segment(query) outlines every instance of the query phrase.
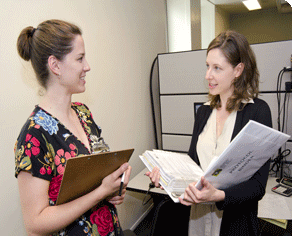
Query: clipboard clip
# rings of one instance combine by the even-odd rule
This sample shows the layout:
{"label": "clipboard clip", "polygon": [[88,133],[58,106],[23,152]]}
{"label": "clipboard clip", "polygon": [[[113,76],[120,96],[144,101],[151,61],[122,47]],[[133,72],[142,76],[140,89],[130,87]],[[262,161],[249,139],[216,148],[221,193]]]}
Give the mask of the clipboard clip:
{"label": "clipboard clip", "polygon": [[108,145],[107,145],[102,137],[98,137],[95,135],[90,135],[90,139],[92,140],[92,149],[94,154],[97,154],[102,152],[106,152],[110,151],[110,149]]}

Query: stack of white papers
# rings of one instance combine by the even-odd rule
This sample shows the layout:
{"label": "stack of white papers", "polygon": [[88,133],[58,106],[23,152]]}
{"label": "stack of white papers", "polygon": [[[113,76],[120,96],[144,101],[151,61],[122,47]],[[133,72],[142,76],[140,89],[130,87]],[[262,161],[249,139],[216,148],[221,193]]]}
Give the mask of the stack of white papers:
{"label": "stack of white papers", "polygon": [[201,189],[200,177],[203,176],[216,188],[224,190],[229,187],[247,180],[270,158],[274,155],[277,151],[291,136],[251,120],[238,134],[220,156],[213,159],[205,172],[187,155],[178,153],[161,151],[162,150],[147,151],[139,157],[150,171],[155,167],[159,167],[161,176],[160,183],[175,203],[179,202],[178,198],[184,191],[187,186],[192,182],[197,181],[196,188]]}
{"label": "stack of white papers", "polygon": [[174,201],[178,202],[178,197],[183,194],[186,187],[191,183],[195,181],[199,181],[200,177],[204,174],[203,170],[187,155],[183,154],[158,150],[154,150],[152,151],[147,151],[142,154],[140,158],[148,169],[148,170],[152,171],[154,167],[159,167],[160,171],[160,184]]}

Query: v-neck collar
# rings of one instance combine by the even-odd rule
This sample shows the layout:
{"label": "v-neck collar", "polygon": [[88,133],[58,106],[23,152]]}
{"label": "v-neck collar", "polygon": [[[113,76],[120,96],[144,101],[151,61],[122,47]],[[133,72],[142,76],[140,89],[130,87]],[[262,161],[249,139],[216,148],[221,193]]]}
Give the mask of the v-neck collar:
{"label": "v-neck collar", "polygon": [[[71,136],[75,137],[85,148],[88,152],[88,154],[92,153],[92,150],[89,150],[85,144],[75,135],[57,118],[48,112],[43,108],[38,105],[35,106],[40,110],[41,110],[54,119],[62,126],[63,126],[63,128],[69,132]],[[88,143],[89,141],[89,145],[91,148],[91,140],[90,142],[89,134],[86,129],[84,125],[84,123],[76,107],[74,107],[71,103],[71,107],[77,115],[77,116],[85,133],[87,137]]]}

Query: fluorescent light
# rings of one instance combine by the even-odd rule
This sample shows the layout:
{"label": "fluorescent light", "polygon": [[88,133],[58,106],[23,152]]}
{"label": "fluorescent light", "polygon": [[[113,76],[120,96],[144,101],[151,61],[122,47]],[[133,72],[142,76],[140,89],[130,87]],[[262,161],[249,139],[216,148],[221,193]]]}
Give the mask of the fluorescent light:
{"label": "fluorescent light", "polygon": [[292,8],[292,0],[286,0],[286,2],[288,2]]}
{"label": "fluorescent light", "polygon": [[261,7],[258,1],[256,0],[245,0],[247,1],[243,1],[243,3],[250,11],[252,10],[261,9]]}

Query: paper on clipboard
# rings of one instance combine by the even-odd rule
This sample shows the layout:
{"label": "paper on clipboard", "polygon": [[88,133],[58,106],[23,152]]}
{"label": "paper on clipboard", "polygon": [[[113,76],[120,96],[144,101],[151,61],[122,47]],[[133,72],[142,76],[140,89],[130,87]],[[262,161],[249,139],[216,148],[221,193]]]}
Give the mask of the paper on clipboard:
{"label": "paper on clipboard", "polygon": [[104,178],[119,168],[123,164],[129,161],[134,149],[125,149],[127,150],[122,150],[110,152],[105,152],[96,154],[86,155],[79,157],[75,157],[68,160],[67,161],[61,185],[58,196],[56,206],[73,200],[88,193],[99,186]]}

